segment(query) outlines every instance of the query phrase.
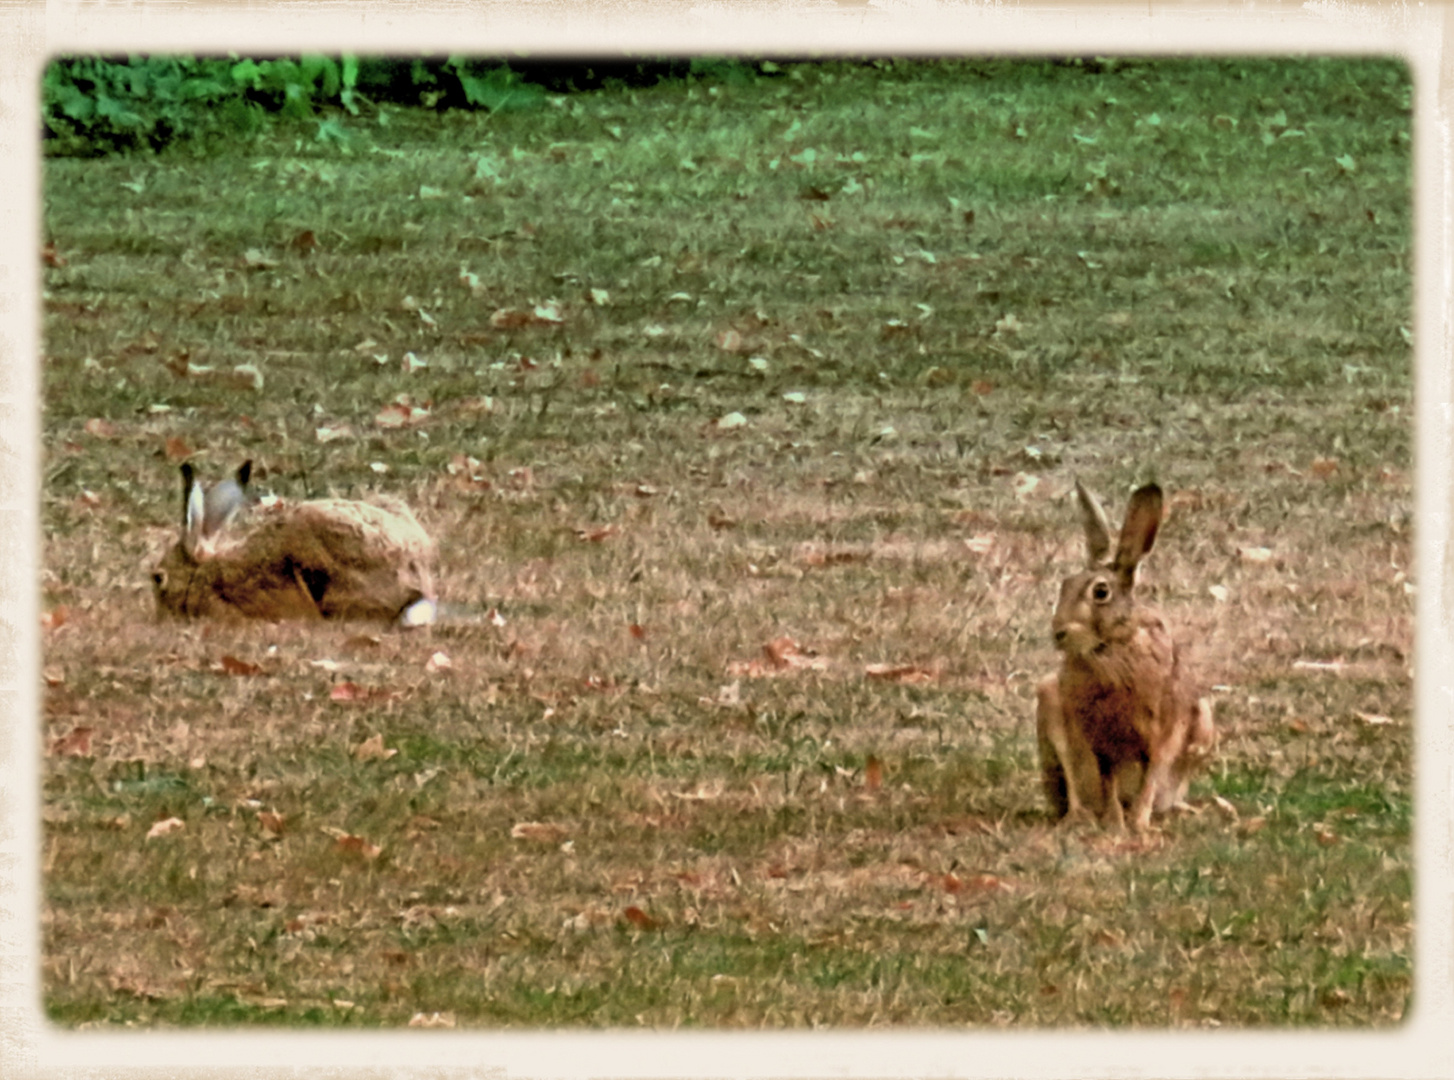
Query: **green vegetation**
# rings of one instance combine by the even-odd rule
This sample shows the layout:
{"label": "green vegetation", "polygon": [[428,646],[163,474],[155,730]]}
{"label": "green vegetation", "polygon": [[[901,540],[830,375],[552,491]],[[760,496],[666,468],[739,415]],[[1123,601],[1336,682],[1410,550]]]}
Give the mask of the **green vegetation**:
{"label": "green vegetation", "polygon": [[[1411,206],[1409,72],[1389,60],[1344,59],[1049,62],[987,60],[708,64],[662,83],[556,94],[540,81],[517,104],[440,110],[388,103],[319,60],[305,111],[246,106],[254,120],[161,150],[48,159],[45,177],[45,996],[60,1025],[515,1026],[1389,1026],[1404,1017],[1411,988]],[[1190,644],[1215,698],[1222,744],[1182,814],[1145,840],[1056,826],[1047,815],[1034,759],[1034,681],[1056,665],[1047,630],[1059,578],[1082,559],[1069,488],[1079,475],[1118,513],[1133,483],[1159,478],[1172,507],[1143,583]],[[155,623],[147,571],[176,533],[179,461],[216,479],[250,456],[260,487],[288,498],[385,490],[407,498],[440,542],[446,621],[435,629]],[[188,129],[190,111],[139,126],[98,108],[99,122],[69,129],[79,153]],[[195,87],[213,61],[145,61]],[[243,99],[278,92],[260,66]]]}

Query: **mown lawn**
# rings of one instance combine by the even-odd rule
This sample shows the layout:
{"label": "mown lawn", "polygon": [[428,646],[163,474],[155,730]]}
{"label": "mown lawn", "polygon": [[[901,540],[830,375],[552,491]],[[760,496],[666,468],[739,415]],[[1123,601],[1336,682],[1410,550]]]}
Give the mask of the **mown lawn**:
{"label": "mown lawn", "polygon": [[[1008,61],[813,63],[548,98],[540,107],[486,114],[390,108],[141,155],[47,161],[44,355],[44,1007],[57,1024],[538,1027],[1391,1026],[1405,1015],[1412,982],[1411,188],[1409,71],[1386,60],[1237,60],[1072,64]],[[1119,514],[1134,483],[1159,479],[1172,508],[1142,582],[1190,641],[1217,703],[1221,749],[1181,815],[1144,840],[1055,825],[1046,811],[1034,758],[1034,681],[1057,663],[1047,632],[1059,578],[1083,558],[1070,487],[1079,476]],[[288,498],[384,490],[407,498],[440,542],[446,621],[421,633],[366,626],[194,625],[155,622],[148,571],[176,534],[179,461],[217,478],[251,457],[260,488]]]}

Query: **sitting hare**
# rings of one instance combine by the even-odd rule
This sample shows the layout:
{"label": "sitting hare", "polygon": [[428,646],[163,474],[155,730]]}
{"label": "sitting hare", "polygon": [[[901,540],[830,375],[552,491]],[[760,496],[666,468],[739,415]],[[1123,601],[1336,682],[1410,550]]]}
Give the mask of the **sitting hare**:
{"label": "sitting hare", "polygon": [[181,536],[152,573],[158,613],[183,617],[316,618],[397,620],[408,627],[433,621],[435,545],[405,504],[382,496],[368,502],[335,498],[280,504],[252,511],[249,521],[234,521],[247,504],[251,462],[245,462],[232,478],[204,491],[189,463],[182,466],[184,515]]}
{"label": "sitting hare", "polygon": [[1134,492],[1113,554],[1110,528],[1102,507],[1078,481],[1076,486],[1088,548],[1088,568],[1064,580],[1052,623],[1056,648],[1062,652],[1061,670],[1041,681],[1037,689],[1037,731],[1045,791],[1058,815],[1096,815],[1118,830],[1124,826],[1123,806],[1129,807],[1132,830],[1147,830],[1153,809],[1164,812],[1183,801],[1191,774],[1208,759],[1216,742],[1210,700],[1197,697],[1189,674],[1162,616],[1136,602],[1133,592],[1136,567],[1151,549],[1162,518],[1162,492],[1154,483]]}

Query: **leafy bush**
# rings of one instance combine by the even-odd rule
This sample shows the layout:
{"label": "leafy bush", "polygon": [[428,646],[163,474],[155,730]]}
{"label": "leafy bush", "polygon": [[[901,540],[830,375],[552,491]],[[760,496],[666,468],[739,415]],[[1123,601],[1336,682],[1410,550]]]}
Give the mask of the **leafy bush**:
{"label": "leafy bush", "polygon": [[[293,119],[310,119],[321,109],[338,107],[358,116],[364,107],[382,101],[435,108],[482,108],[495,111],[529,108],[542,103],[546,91],[501,63],[458,56],[397,60],[306,54],[296,58],[64,57],[49,64],[43,77],[42,102],[48,154],[86,156],[135,149],[159,149],[177,140],[211,134],[249,134],[271,113]],[[319,137],[335,129],[325,125]]]}

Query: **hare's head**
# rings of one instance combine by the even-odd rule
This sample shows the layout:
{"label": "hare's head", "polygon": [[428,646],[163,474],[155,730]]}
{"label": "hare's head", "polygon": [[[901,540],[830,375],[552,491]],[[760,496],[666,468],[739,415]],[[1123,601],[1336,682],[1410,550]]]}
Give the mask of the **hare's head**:
{"label": "hare's head", "polygon": [[1071,656],[1085,656],[1111,645],[1128,641],[1136,630],[1134,588],[1137,565],[1152,548],[1162,517],[1162,490],[1151,483],[1134,492],[1119,536],[1112,551],[1111,531],[1106,515],[1096,498],[1078,480],[1076,487],[1087,544],[1087,569],[1064,579],[1052,623],[1055,647]]}
{"label": "hare's head", "polygon": [[249,500],[247,489],[253,463],[248,459],[237,469],[234,476],[207,489],[198,481],[192,464],[186,461],[181,465],[183,513],[179,540],[163,557],[153,571],[152,579],[158,612],[177,615],[196,615],[205,613],[209,592],[205,587],[201,567],[213,554],[218,541],[226,527],[246,506]]}

